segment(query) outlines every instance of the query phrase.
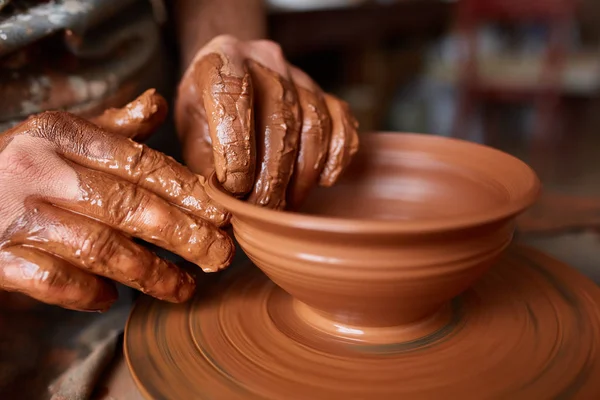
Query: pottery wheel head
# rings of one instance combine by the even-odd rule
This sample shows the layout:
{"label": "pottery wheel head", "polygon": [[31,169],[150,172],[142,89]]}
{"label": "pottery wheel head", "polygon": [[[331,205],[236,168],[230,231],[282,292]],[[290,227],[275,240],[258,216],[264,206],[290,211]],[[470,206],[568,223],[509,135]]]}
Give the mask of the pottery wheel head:
{"label": "pottery wheel head", "polygon": [[216,398],[239,399],[322,399],[345,398],[361,399],[502,398],[527,399],[570,398],[593,399],[600,398],[600,320],[600,289],[577,272],[533,250],[514,247],[473,287],[452,302],[451,318],[435,332],[414,340],[382,345],[370,345],[360,341],[336,340],[330,335],[304,323],[291,298],[251,265],[239,265],[222,276],[189,305],[173,305],[142,298],[132,313],[126,331],[124,347],[130,370],[141,392],[150,399]]}

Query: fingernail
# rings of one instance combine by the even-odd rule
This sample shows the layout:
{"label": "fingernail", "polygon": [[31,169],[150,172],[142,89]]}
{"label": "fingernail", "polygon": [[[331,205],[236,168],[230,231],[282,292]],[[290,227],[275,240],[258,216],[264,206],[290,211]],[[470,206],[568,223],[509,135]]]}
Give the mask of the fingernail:
{"label": "fingernail", "polygon": [[233,257],[234,249],[233,242],[229,236],[223,233],[219,233],[219,237],[210,245],[207,256],[206,267],[202,267],[206,273],[208,268],[211,272],[226,268],[230,264]]}
{"label": "fingernail", "polygon": [[235,197],[242,197],[248,193],[252,188],[254,183],[252,179],[248,179],[248,176],[254,176],[253,171],[252,173],[242,172],[230,172],[226,174],[224,182],[222,182],[222,186],[230,193]]}

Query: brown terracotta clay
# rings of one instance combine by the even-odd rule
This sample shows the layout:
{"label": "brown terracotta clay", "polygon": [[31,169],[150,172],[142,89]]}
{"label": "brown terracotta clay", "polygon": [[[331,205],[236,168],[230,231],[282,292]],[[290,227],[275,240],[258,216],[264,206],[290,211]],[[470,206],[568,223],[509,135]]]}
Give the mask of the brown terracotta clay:
{"label": "brown terracotta clay", "polygon": [[566,398],[587,400],[600,398],[600,319],[599,315],[600,291],[596,285],[569,267],[530,249],[513,247],[502,255],[496,267],[487,272],[478,282],[451,303],[449,320],[435,332],[418,340],[377,345],[358,341],[332,340],[331,336],[308,325],[296,308],[294,300],[254,267],[239,265],[221,275],[221,281],[208,286],[190,303],[175,305],[144,298],[136,305],[126,328],[124,348],[133,379],[147,399],[341,399],[537,399]]}
{"label": "brown terracotta clay", "polygon": [[[91,311],[105,311],[116,300],[117,293],[113,280],[168,301],[186,301],[192,296],[195,287],[194,278],[171,262],[158,257],[146,247],[132,241],[134,237],[168,250],[200,266],[206,271],[214,271],[228,266],[233,256],[234,245],[230,237],[216,226],[226,224],[228,213],[210,199],[205,192],[205,178],[197,176],[171,158],[146,146],[103,130],[89,122],[66,112],[47,112],[33,117],[0,135],[0,203],[0,290],[22,293],[44,302],[72,309]],[[130,123],[129,128],[139,127],[138,121]]]}
{"label": "brown terracotta clay", "polygon": [[111,108],[107,109],[100,115],[90,119],[91,122],[109,132],[140,141],[146,139],[165,121],[168,111],[168,106],[165,99],[153,89],[148,89],[136,99],[126,105],[122,108]]}
{"label": "brown terracotta clay", "polygon": [[367,135],[347,179],[334,188],[315,193],[306,203],[305,214],[280,212],[259,208],[229,196],[214,176],[208,181],[207,194],[233,214],[232,225],[239,244],[252,261],[272,280],[295,298],[294,308],[305,322],[336,337],[373,343],[393,343],[417,338],[434,331],[448,321],[447,302],[465,290],[488,269],[510,242],[513,237],[515,216],[533,203],[538,195],[540,184],[535,174],[526,164],[505,153],[473,143],[433,136],[389,133]]}
{"label": "brown terracotta clay", "polygon": [[232,226],[240,245],[264,274],[251,266],[227,272],[189,303],[181,306],[142,300],[133,313],[126,330],[125,351],[133,376],[147,398],[324,399],[543,398],[569,397],[587,399],[600,397],[600,382],[590,379],[600,373],[600,289],[578,273],[534,251],[518,248],[504,253],[513,236],[515,216],[535,201],[541,185],[532,170],[520,161],[496,150],[467,142],[421,135],[376,134],[364,137],[362,149],[349,174],[335,188],[316,194],[306,203],[305,214],[278,212],[242,202],[225,193],[213,175],[207,189],[212,198],[233,213]]}
{"label": "brown terracotta clay", "polygon": [[289,66],[277,44],[269,41],[241,41],[229,35],[217,36],[198,52],[180,82],[175,110],[175,119],[184,151],[184,159],[191,170],[207,177],[214,171],[219,181],[228,192],[240,198],[246,198],[249,202],[272,209],[284,209],[288,204],[293,207],[303,202],[312,187],[318,185],[331,186],[346,168],[358,148],[357,123],[346,103],[322,91],[314,81],[299,69]]}

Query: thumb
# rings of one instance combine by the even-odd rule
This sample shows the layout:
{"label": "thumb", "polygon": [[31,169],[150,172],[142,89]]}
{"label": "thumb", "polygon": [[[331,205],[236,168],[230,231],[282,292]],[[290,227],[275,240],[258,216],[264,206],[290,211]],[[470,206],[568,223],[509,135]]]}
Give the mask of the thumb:
{"label": "thumb", "polygon": [[148,138],[165,121],[168,110],[168,106],[166,100],[153,89],[149,89],[133,101],[122,108],[112,108],[108,109],[102,114],[90,119],[91,122],[107,131],[120,136],[137,140],[142,141]]}

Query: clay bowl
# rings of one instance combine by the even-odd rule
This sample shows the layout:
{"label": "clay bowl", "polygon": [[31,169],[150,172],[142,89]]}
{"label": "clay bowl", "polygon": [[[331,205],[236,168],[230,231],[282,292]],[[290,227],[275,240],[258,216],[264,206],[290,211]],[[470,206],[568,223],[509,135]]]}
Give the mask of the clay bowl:
{"label": "clay bowl", "polygon": [[229,196],[221,187],[214,175],[209,179],[208,194],[231,212],[234,234],[245,253],[273,282],[292,296],[293,308],[303,322],[343,340],[388,343],[414,340],[432,333],[446,325],[451,317],[451,300],[467,289],[490,267],[512,240],[517,215],[535,202],[541,188],[535,173],[523,162],[498,150],[465,141],[427,135],[390,133],[374,133],[361,137],[361,149],[344,179],[332,188],[315,190],[299,213],[275,211],[258,207]]}

